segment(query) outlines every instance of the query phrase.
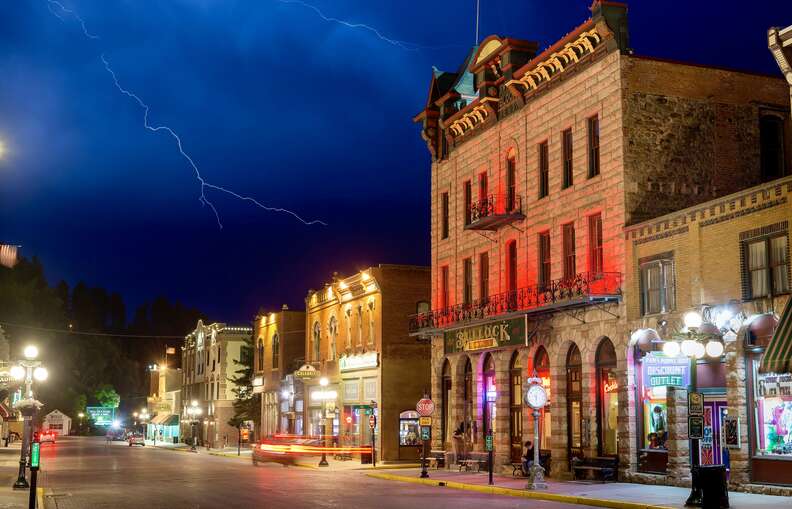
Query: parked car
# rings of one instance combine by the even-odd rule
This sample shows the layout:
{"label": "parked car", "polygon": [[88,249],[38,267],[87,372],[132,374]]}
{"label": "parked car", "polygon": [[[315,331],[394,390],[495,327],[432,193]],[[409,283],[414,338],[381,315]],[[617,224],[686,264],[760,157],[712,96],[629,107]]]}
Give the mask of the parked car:
{"label": "parked car", "polygon": [[128,439],[128,443],[131,448],[134,444],[135,445],[145,446],[145,440],[143,435],[138,433],[132,433],[134,434],[129,434]]}
{"label": "parked car", "polygon": [[38,442],[43,443],[50,443],[54,444],[56,439],[56,433],[52,431],[46,430],[37,431],[35,436]]}

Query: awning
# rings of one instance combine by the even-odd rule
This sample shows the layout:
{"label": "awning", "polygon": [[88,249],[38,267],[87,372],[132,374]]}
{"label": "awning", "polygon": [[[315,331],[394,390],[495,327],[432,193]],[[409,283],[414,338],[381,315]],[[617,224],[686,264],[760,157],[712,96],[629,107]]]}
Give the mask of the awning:
{"label": "awning", "polygon": [[163,424],[165,426],[178,426],[180,421],[179,415],[171,414],[165,421]]}
{"label": "awning", "polygon": [[787,373],[792,372],[792,297],[787,302],[787,303],[780,317],[779,323],[771,340],[764,354],[759,368],[759,372],[764,373]]}
{"label": "awning", "polygon": [[[173,415],[171,414],[163,413],[157,415],[153,418],[152,418],[150,422],[151,424],[160,425],[164,425]],[[178,416],[174,416],[177,417],[178,420]]]}

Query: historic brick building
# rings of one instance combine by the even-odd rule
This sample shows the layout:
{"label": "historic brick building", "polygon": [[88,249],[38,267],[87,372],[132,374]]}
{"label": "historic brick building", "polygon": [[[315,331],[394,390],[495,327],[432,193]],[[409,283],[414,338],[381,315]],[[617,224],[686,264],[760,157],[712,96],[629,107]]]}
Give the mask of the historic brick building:
{"label": "historic brick building", "polygon": [[[590,18],[541,53],[534,42],[491,36],[473,49],[457,73],[433,71],[425,109],[416,117],[433,158],[431,177],[432,312],[416,314],[411,324],[415,335],[432,338],[432,393],[440,411],[433,428],[433,448],[450,450],[453,430],[464,429],[464,449],[483,452],[484,435],[492,430],[497,462],[518,461],[533,424],[521,401],[522,381],[536,373],[550,390],[550,402],[544,412],[540,448],[550,454],[553,475],[568,475],[571,457],[622,456],[638,439],[625,425],[633,399],[627,391],[631,331],[623,282],[630,265],[625,253],[624,227],[785,176],[792,151],[763,152],[763,140],[771,138],[789,147],[789,90],[779,78],[637,56],[630,47],[626,4],[595,0]],[[623,458],[621,469],[629,469],[634,459]]]}
{"label": "historic brick building", "polygon": [[269,436],[277,433],[302,434],[302,403],[301,392],[295,390],[290,374],[301,365],[305,358],[305,311],[291,311],[284,304],[279,312],[260,312],[256,317],[254,323],[254,391],[261,393],[261,416],[259,436]]}
{"label": "historic brick building", "polygon": [[[370,416],[377,417],[376,430],[377,454],[384,462],[417,459],[418,420],[415,411],[415,404],[429,388],[429,345],[416,343],[408,334],[407,317],[415,312],[429,307],[430,272],[428,267],[383,264],[366,269],[347,277],[336,276],[320,290],[311,290],[306,298],[305,343],[307,362],[316,369],[318,376],[305,380],[305,434],[321,435],[327,424],[327,435],[333,435],[341,445],[358,446],[371,444]],[[336,398],[331,401],[321,401],[315,396],[318,391],[335,392]],[[320,377],[327,377],[329,384],[327,388],[320,387]]]}

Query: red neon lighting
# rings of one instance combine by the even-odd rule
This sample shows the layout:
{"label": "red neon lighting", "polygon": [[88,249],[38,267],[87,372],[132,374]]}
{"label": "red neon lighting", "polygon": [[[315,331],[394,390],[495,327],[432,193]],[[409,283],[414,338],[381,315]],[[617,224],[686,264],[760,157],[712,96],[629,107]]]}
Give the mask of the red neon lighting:
{"label": "red neon lighting", "polygon": [[610,393],[615,392],[618,388],[619,386],[617,381],[612,381],[614,382],[605,382],[603,386],[604,392],[606,393]]}

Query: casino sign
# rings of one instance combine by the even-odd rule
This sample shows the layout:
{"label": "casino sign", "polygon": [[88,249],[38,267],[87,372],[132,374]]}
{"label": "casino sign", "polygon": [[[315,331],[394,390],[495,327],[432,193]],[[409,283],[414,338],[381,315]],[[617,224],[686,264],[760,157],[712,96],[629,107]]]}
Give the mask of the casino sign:
{"label": "casino sign", "polygon": [[526,340],[526,332],[525,317],[509,319],[446,332],[444,334],[445,353],[453,353],[489,349],[507,346],[524,345]]}

